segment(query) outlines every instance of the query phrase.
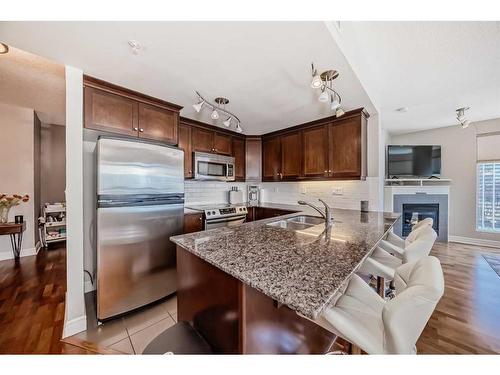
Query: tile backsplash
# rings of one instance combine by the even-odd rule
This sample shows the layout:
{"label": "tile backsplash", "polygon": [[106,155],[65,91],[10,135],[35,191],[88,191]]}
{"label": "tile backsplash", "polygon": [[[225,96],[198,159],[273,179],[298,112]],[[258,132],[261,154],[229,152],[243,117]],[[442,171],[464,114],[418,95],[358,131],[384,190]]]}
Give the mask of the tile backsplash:
{"label": "tile backsplash", "polygon": [[208,204],[214,203],[215,204],[228,203],[229,197],[228,199],[229,193],[228,192],[232,186],[237,186],[239,190],[243,190],[246,198],[246,183],[236,182],[227,183],[229,182],[209,181],[185,181],[185,205]]}
{"label": "tile backsplash", "polygon": [[[252,183],[252,185],[258,185],[261,189],[261,201],[265,202],[289,204],[296,204],[298,200],[308,200],[312,202],[316,199],[321,198],[334,207],[352,209],[360,209],[360,200],[369,200],[369,210],[379,210],[379,178],[375,177],[371,177],[363,181],[320,181],[286,182],[273,183],[269,182],[257,183]],[[186,205],[215,203],[213,204],[228,203],[228,192],[232,186],[236,186],[246,194],[247,184],[239,182],[231,183],[212,181],[185,181]]]}

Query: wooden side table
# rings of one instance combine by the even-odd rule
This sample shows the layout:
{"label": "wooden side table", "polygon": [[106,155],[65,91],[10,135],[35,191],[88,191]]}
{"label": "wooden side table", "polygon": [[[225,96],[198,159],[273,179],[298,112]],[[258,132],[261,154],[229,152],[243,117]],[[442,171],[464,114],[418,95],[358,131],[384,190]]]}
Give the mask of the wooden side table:
{"label": "wooden side table", "polygon": [[10,235],[11,243],[15,261],[19,260],[22,243],[23,233],[26,228],[26,222],[24,222],[19,224],[13,223],[0,224],[0,235]]}

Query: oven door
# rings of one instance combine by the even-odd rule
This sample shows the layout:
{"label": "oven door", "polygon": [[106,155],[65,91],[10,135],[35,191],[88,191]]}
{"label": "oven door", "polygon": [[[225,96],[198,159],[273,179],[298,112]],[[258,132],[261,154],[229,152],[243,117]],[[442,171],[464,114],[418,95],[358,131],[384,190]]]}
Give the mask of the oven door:
{"label": "oven door", "polygon": [[236,216],[225,218],[213,219],[205,220],[205,230],[207,230],[222,227],[228,227],[235,226],[243,224],[246,220],[246,215],[238,215],[240,216]]}

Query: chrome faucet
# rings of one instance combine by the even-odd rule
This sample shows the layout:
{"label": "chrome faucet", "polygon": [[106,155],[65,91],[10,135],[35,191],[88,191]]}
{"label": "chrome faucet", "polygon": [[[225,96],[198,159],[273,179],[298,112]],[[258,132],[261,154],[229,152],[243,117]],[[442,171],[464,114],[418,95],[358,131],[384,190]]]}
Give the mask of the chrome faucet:
{"label": "chrome faucet", "polygon": [[321,209],[314,205],[305,201],[300,200],[299,199],[298,204],[303,205],[305,205],[309,206],[319,212],[321,215],[325,220],[325,225],[330,226],[333,224],[333,220],[332,209],[324,200],[320,199],[317,199],[323,204],[325,208],[324,213]]}

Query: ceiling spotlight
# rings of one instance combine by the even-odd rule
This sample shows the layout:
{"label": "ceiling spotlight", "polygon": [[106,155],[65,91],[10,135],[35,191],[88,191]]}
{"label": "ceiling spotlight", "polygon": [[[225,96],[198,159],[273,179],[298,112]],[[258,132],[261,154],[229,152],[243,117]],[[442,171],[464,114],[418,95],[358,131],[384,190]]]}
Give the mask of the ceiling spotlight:
{"label": "ceiling spotlight", "polygon": [[223,124],[227,127],[230,127],[232,117],[231,119],[230,115],[224,122],[223,120]]}
{"label": "ceiling spotlight", "polygon": [[195,111],[199,113],[201,110],[205,102],[205,100],[204,102],[203,100],[198,103],[193,105],[193,107],[195,110]]}
{"label": "ceiling spotlight", "polygon": [[240,125],[240,122],[238,122],[236,128],[236,132],[241,133],[242,133],[243,130]]}
{"label": "ceiling spotlight", "polygon": [[9,52],[9,48],[7,44],[1,43],[0,44],[0,54],[5,54]]}
{"label": "ceiling spotlight", "polygon": [[465,114],[465,110],[466,111],[470,108],[468,107],[463,107],[456,110],[456,118],[459,122],[463,129],[467,128],[470,124],[470,122],[467,118]]}
{"label": "ceiling spotlight", "polygon": [[219,119],[219,115],[216,109],[214,109],[211,114],[211,118],[214,120],[215,120]]}
{"label": "ceiling spotlight", "polygon": [[345,111],[340,107],[338,107],[335,114],[336,114],[336,117],[340,117],[344,115],[345,113]]}
{"label": "ceiling spotlight", "polygon": [[311,63],[312,72],[312,76],[311,87],[314,88],[320,88],[323,84],[322,80],[317,71],[314,67],[313,63]]}
{"label": "ceiling spotlight", "polygon": [[329,94],[325,91],[324,87],[322,91],[322,92],[319,97],[318,100],[321,102],[328,102],[329,100]]}
{"label": "ceiling spotlight", "polygon": [[330,98],[331,102],[331,110],[336,111],[340,106],[340,101],[338,100],[336,95],[332,94]]}

